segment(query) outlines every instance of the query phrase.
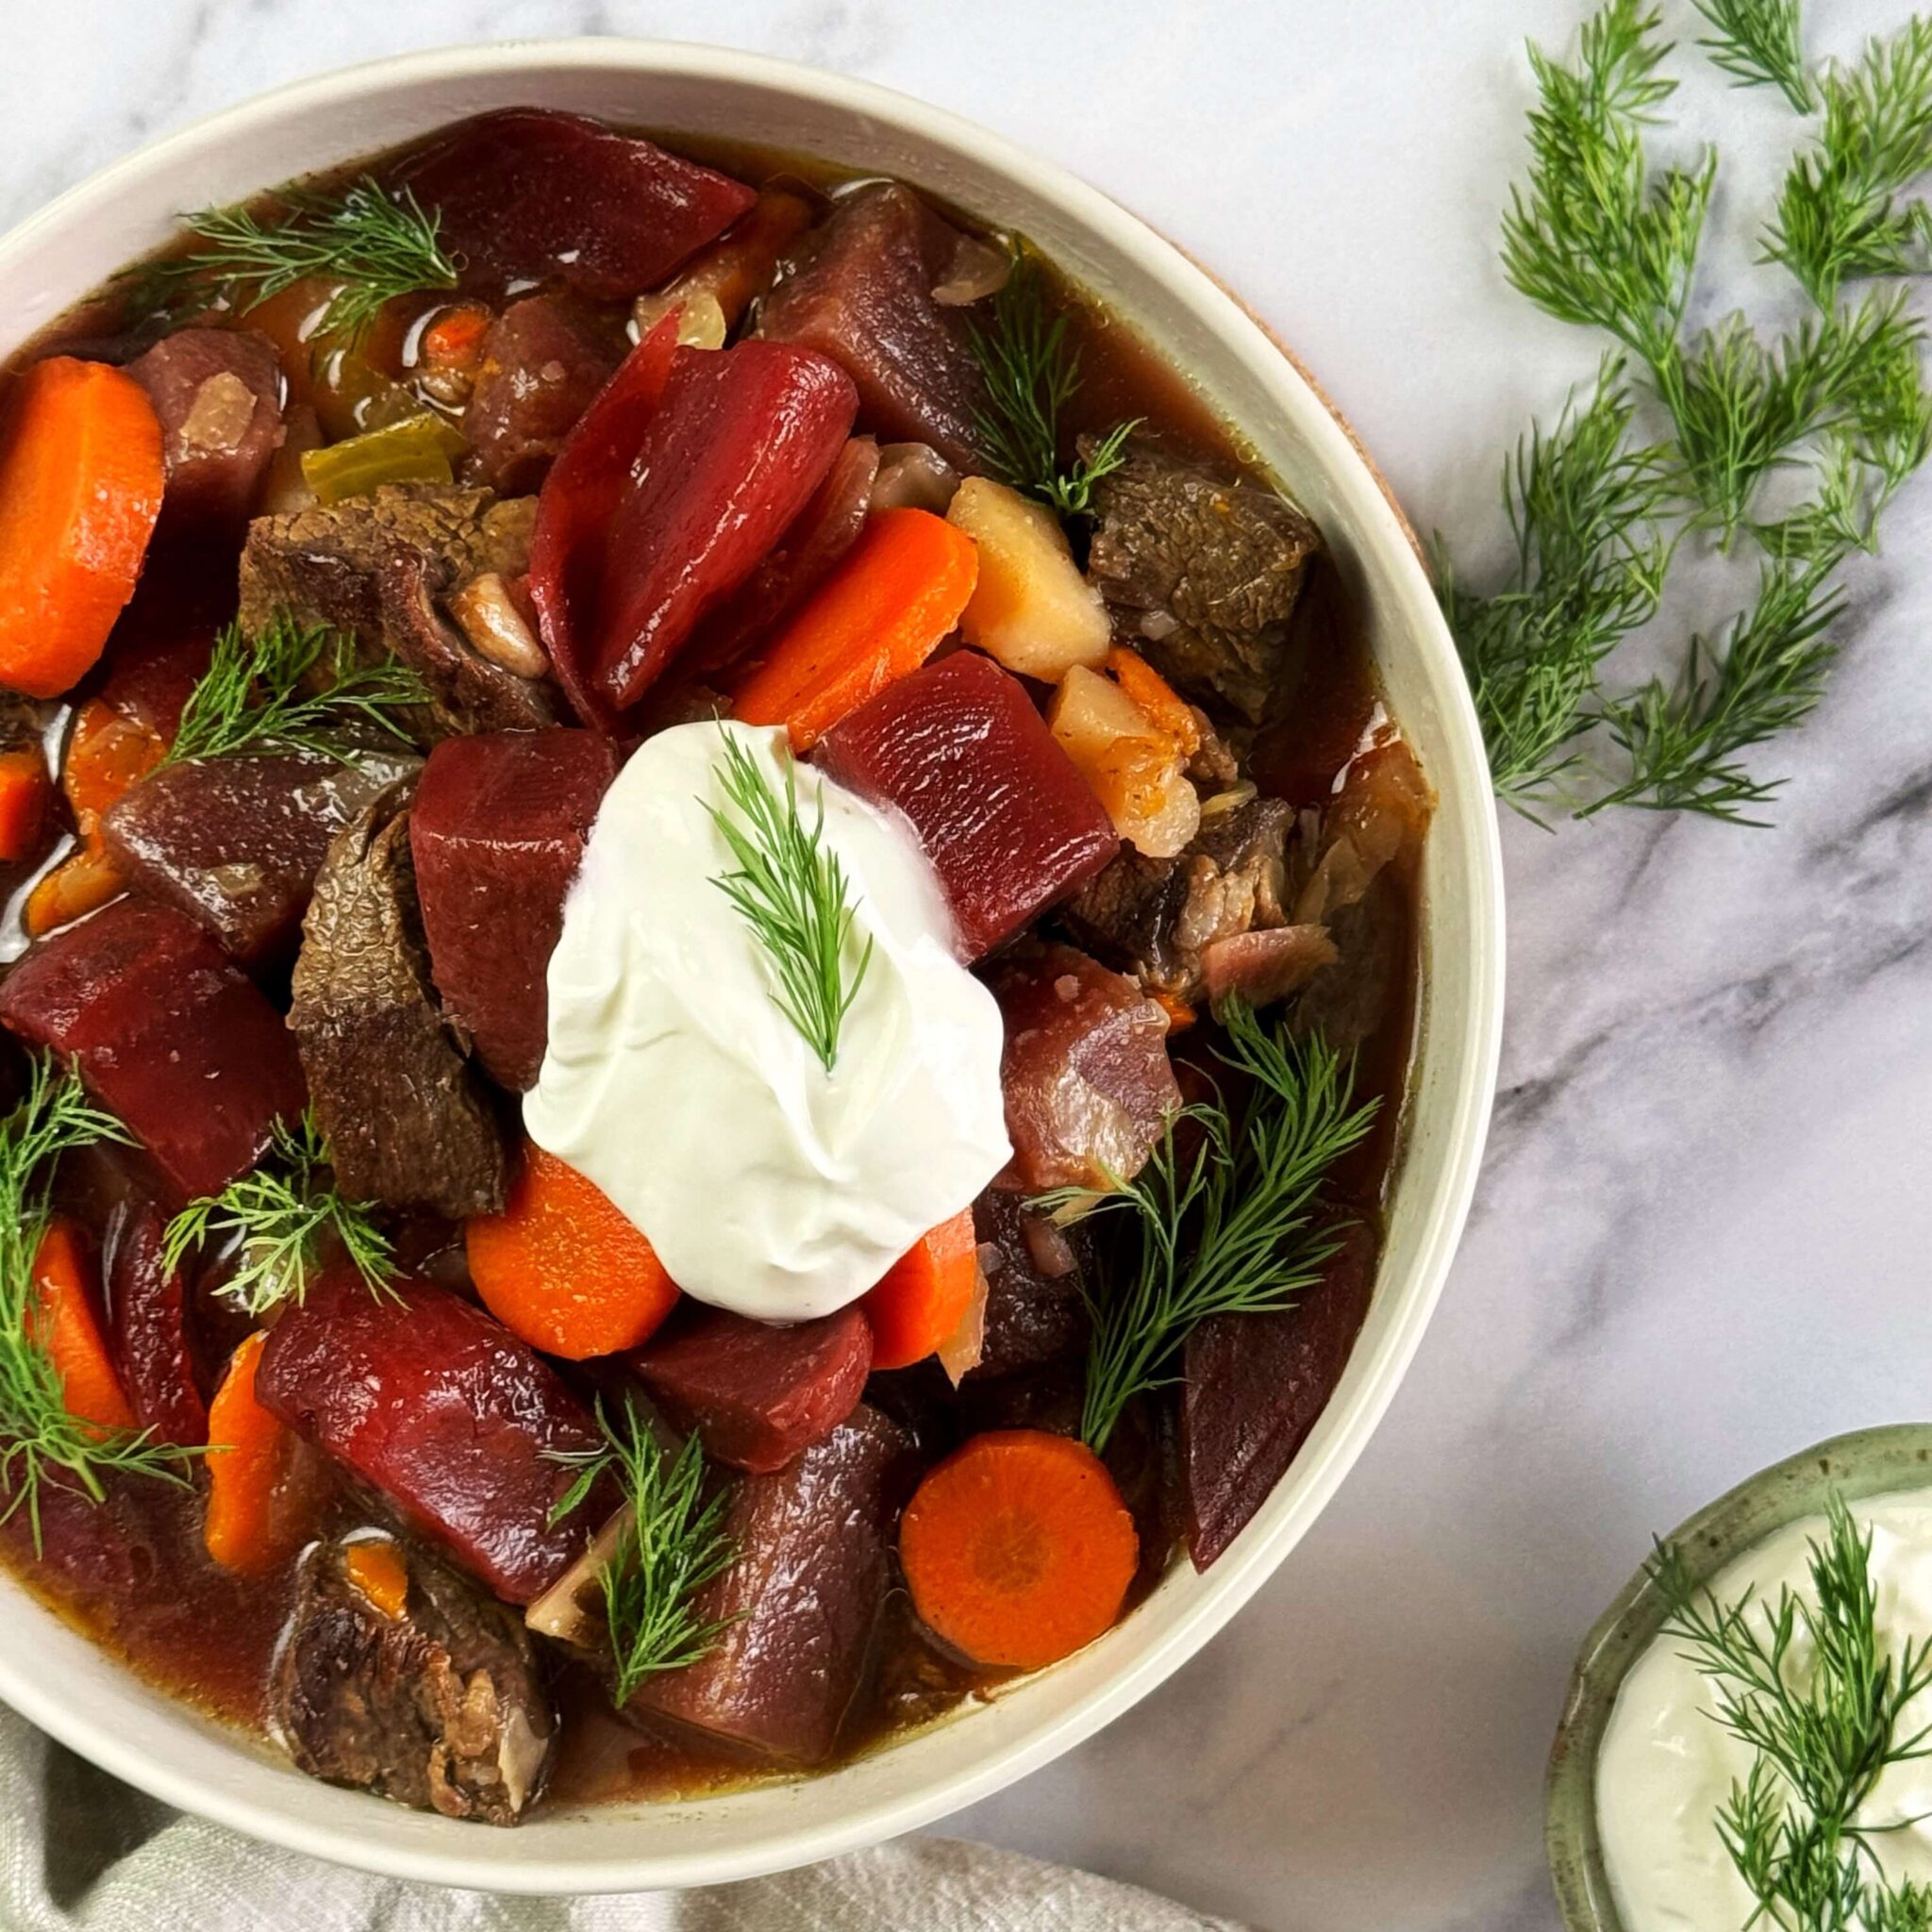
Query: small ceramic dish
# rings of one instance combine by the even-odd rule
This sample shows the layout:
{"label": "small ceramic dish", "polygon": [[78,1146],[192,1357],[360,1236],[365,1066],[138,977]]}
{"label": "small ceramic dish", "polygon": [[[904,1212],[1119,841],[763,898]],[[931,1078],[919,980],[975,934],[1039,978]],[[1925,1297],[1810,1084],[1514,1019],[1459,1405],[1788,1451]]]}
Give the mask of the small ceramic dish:
{"label": "small ceramic dish", "polygon": [[[1598,1830],[1595,1787],[1599,1749],[1626,1674],[1658,1634],[1667,1612],[1646,1564],[1640,1569],[1586,1637],[1571,1679],[1546,1776],[1546,1848],[1567,1932],[1625,1932],[1604,1860]],[[1667,1538],[1681,1549],[1694,1579],[1703,1584],[1774,1532],[1802,1518],[1822,1514],[1833,1490],[1849,1502],[1932,1486],[1932,1424],[1904,1423],[1833,1438],[1761,1471],[1686,1520]]]}

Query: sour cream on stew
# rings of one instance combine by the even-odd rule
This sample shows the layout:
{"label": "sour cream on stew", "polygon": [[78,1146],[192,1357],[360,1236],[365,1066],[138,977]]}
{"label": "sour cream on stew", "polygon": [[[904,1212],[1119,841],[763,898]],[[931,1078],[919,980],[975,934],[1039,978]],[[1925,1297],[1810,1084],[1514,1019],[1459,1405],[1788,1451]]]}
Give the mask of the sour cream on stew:
{"label": "sour cream on stew", "polygon": [[[1680,1655],[1681,1643],[1663,1637],[1654,1641],[1625,1676],[1598,1753],[1596,1796],[1600,1840],[1624,1932],[1737,1932],[1750,1918],[1755,1905],[1719,1840],[1715,1821],[1733,1786],[1747,1777],[1756,1755],[1713,1721],[1717,1703],[1711,1683]],[[1852,1503],[1853,1519],[1870,1532],[1879,1651],[1893,1657],[1932,1632],[1932,1489]],[[1874,1833],[1866,1840],[1886,1874],[1932,1883],[1932,1757],[1891,1765],[1881,1774],[1860,1815]],[[1809,1573],[1809,1543],[1825,1541],[1829,1525],[1822,1515],[1793,1523],[1744,1554],[1713,1580],[1715,1596],[1727,1603],[1754,1589],[1761,1617],[1788,1584],[1803,1602],[1816,1603]],[[1932,1692],[1906,1707],[1896,1735],[1907,1738],[1932,1722]],[[1811,1665],[1803,1628],[1793,1641],[1791,1668],[1803,1674]]]}
{"label": "sour cream on stew", "polygon": [[720,772],[725,732],[737,737],[774,783],[782,782],[784,732],[706,721],[648,739],[621,771],[595,819],[548,973],[549,1046],[524,1116],[533,1141],[587,1174],[647,1237],[672,1277],[695,1299],[769,1322],[823,1316],[860,1297],[924,1232],[967,1207],[1009,1157],[1000,1078],[1002,1022],[991,993],[954,958],[949,917],[934,874],[908,829],[803,765],[793,777],[808,825],[824,795],[824,839],[842,863],[855,905],[853,957],[870,938],[874,949],[830,1073],[773,999],[769,956],[717,882],[736,863],[708,808],[726,805]]}

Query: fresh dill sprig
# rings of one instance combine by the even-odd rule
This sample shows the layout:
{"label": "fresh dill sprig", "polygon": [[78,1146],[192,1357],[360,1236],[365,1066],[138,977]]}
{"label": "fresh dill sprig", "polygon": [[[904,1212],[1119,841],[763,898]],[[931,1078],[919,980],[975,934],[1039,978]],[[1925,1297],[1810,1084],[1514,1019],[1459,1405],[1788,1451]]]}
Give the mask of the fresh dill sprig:
{"label": "fresh dill sprig", "polygon": [[731,1498],[727,1490],[705,1498],[706,1465],[698,1437],[691,1435],[675,1455],[657,1441],[646,1419],[627,1402],[613,1423],[600,1399],[596,1413],[608,1446],[585,1455],[562,1454],[554,1458],[576,1466],[579,1472],[552,1512],[553,1524],[579,1507],[606,1475],[614,1477],[625,1498],[622,1532],[599,1573],[613,1657],[613,1702],[622,1708],[650,1674],[692,1665],[708,1654],[734,1618],[708,1619],[695,1607],[699,1592],[738,1560],[739,1549],[724,1527]]}
{"label": "fresh dill sprig", "polygon": [[261,634],[250,639],[232,622],[217,635],[208,667],[184,704],[177,731],[164,762],[227,756],[269,747],[306,750],[348,763],[354,758],[340,734],[358,726],[406,743],[410,738],[395,713],[428,702],[428,692],[418,672],[397,660],[363,665],[352,634],[327,626],[304,625],[279,612]]}
{"label": "fresh dill sprig", "polygon": [[104,1141],[125,1142],[131,1138],[112,1116],[90,1104],[76,1075],[42,1056],[33,1060],[25,1096],[0,1125],[0,1524],[26,1508],[37,1552],[42,1544],[41,1506],[43,1485],[59,1483],[99,1503],[105,1496],[104,1478],[114,1473],[184,1482],[189,1451],[155,1441],[148,1432],[100,1426],[74,1416],[66,1407],[62,1376],[38,1329],[34,1262],[50,1221],[50,1168],[61,1152]]}
{"label": "fresh dill sprig", "polygon": [[1459,584],[1444,558],[1439,574],[1441,600],[1469,678],[1498,794],[1530,818],[1572,780],[1578,759],[1576,741],[1591,728],[1600,665],[1620,641],[1656,614],[1673,548],[1660,527],[1674,493],[1661,451],[1626,447],[1633,403],[1613,358],[1604,364],[1591,395],[1580,408],[1573,401],[1552,433],[1534,428],[1503,469],[1503,497],[1517,548],[1513,575],[1505,589],[1484,597]]}
{"label": "fresh dill sprig", "polygon": [[1515,187],[1504,220],[1502,252],[1506,274],[1519,291],[1559,319],[1601,326],[1655,369],[1674,358],[1715,173],[1714,154],[1693,170],[1668,169],[1652,178],[1641,133],[1677,84],[1657,71],[1670,45],[1657,38],[1658,15],[1635,0],[1610,0],[1582,28],[1579,65],[1568,68],[1532,44],[1529,50],[1541,98],[1529,117],[1530,169],[1527,188]]}
{"label": "fresh dill sprig", "polygon": [[1650,1571],[1668,1612],[1661,1632],[1715,1689],[1717,1723],[1754,1753],[1752,1768],[1716,1815],[1715,1829],[1767,1924],[1792,1932],[1847,1932],[1854,1924],[1893,1932],[1925,1932],[1932,1894],[1917,1885],[1884,1881],[1858,1812],[1888,1767],[1932,1753],[1932,1729],[1904,1729],[1906,1707],[1932,1686],[1932,1639],[1907,1640],[1894,1657],[1878,1643],[1869,1531],[1859,1531],[1841,1497],[1828,1498],[1826,1535],[1809,1547],[1812,1603],[1786,1588],[1774,1605],[1750,1592],[1726,1603],[1694,1580],[1681,1549],[1659,1543]]}
{"label": "fresh dill sprig", "polygon": [[1039,264],[1024,250],[1015,256],[1007,281],[993,296],[987,320],[968,319],[969,339],[985,380],[988,402],[974,412],[975,426],[990,466],[1010,486],[1036,497],[1068,518],[1091,512],[1092,487],[1123,463],[1126,442],[1140,419],[1118,425],[1065,470],[1060,464],[1060,417],[1080,386],[1079,355],[1070,338],[1067,313],[1052,314]]}
{"label": "fresh dill sprig", "polygon": [[336,285],[314,328],[315,337],[358,341],[388,302],[404,294],[457,287],[460,266],[440,242],[440,215],[423,208],[410,190],[389,190],[367,175],[337,195],[287,190],[277,197],[284,213],[267,221],[246,207],[219,208],[185,217],[186,226],[201,244],[189,254],[155,264],[142,272],[139,298],[150,307],[177,311],[191,304],[204,308],[225,302],[242,313],[307,278],[325,279]]}
{"label": "fresh dill sprig", "polygon": [[1763,565],[1756,604],[1733,621],[1722,648],[1693,635],[1682,673],[1673,684],[1655,677],[1629,697],[1607,703],[1603,723],[1631,764],[1628,779],[1580,809],[1584,818],[1616,804],[1656,810],[1692,810],[1733,823],[1762,825],[1766,821],[1747,815],[1772,801],[1782,782],[1756,777],[1739,761],[1742,754],[1800,724],[1819,703],[1837,649],[1827,633],[1845,607],[1843,595],[1828,579],[1838,557],[1827,553],[1822,557],[1772,558]]}
{"label": "fresh dill sprig", "polygon": [[1815,105],[1813,85],[1803,56],[1799,0],[1695,0],[1696,7],[1714,30],[1697,42],[1718,67],[1732,75],[1740,86],[1775,86],[1798,113],[1809,113]]}
{"label": "fresh dill sprig", "polygon": [[854,958],[850,945],[857,908],[842,864],[824,837],[825,804],[821,781],[814,821],[808,826],[799,809],[795,769],[789,750],[780,750],[778,780],[769,778],[740,737],[723,728],[723,762],[718,777],[727,804],[707,807],[738,868],[715,880],[758,940],[773,974],[772,999],[808,1042],[828,1074],[836,1064],[842,1024],[860,990],[873,957],[874,941],[869,936]]}
{"label": "fresh dill sprig", "polygon": [[1899,199],[1932,165],[1932,18],[1915,17],[1890,41],[1874,40],[1856,64],[1828,67],[1817,82],[1824,105],[1824,123],[1817,145],[1794,160],[1784,182],[1766,242],[1765,258],[1785,263],[1823,309],[1831,308],[1843,282],[1856,278],[1917,274],[1932,265],[1932,217],[1923,203]]}
{"label": "fresh dill sprig", "polygon": [[1238,1114],[1217,1099],[1176,1110],[1141,1174],[1095,1197],[1076,1189],[1054,1191],[1036,1205],[1058,1213],[1084,1206],[1090,1217],[1120,1212],[1130,1217],[1125,1262],[1108,1297],[1093,1306],[1081,1436],[1098,1453],[1133,1398],[1172,1379],[1176,1357],[1191,1331],[1211,1315],[1280,1311],[1315,1282],[1340,1243],[1317,1220],[1320,1189],[1332,1164],[1370,1132],[1378,1103],[1352,1104],[1352,1064],[1319,1038],[1298,1041],[1282,1024],[1265,1024],[1244,1002],[1231,998],[1215,1009],[1228,1036],[1220,1057],[1249,1087]]}
{"label": "fresh dill sprig", "polygon": [[369,1204],[346,1200],[326,1176],[328,1150],[311,1108],[295,1129],[277,1123],[268,1160],[214,1195],[193,1201],[169,1223],[163,1245],[164,1266],[176,1269],[192,1248],[230,1239],[239,1245],[238,1264],[219,1292],[249,1315],[259,1316],[285,1300],[300,1303],[316,1270],[338,1247],[374,1294],[388,1295],[396,1271],[391,1246]]}

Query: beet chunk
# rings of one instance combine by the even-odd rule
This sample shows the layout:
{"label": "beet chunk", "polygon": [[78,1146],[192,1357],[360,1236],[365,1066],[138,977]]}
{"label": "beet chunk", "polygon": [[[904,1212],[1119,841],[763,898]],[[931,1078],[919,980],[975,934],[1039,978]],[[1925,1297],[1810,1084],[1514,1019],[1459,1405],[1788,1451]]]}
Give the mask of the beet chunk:
{"label": "beet chunk", "polygon": [[963,649],[892,684],[833,727],[817,748],[816,761],[831,777],[874,801],[905,813],[936,868],[955,919],[958,952],[966,960],[981,957],[1100,873],[1121,845],[1106,810],[1050,733],[1021,684],[984,656]]}
{"label": "beet chunk", "polygon": [[283,962],[294,949],[303,914],[330,840],[390,783],[417,765],[414,756],[377,753],[349,763],[308,754],[277,754],[186,761],[164,766],[129,791],[102,817],[102,836],[131,884],[141,892],[174,908],[205,927],[235,960],[251,967]]}
{"label": "beet chunk", "polygon": [[713,1745],[804,1768],[829,1757],[860,1680],[887,1584],[891,1524],[900,1499],[898,1475],[909,1444],[895,1424],[863,1404],[846,1421],[778,1474],[747,1476],[739,1483],[724,1528],[741,1551],[737,1562],[705,1590],[696,1606],[702,1617],[730,1619],[711,1654],[690,1667],[651,1676],[626,1707],[633,1714],[697,1730]]}
{"label": "beet chunk", "polygon": [[987,1286],[980,1360],[967,1374],[980,1381],[1066,1358],[1085,1348],[1091,1328],[1083,1285],[1087,1244],[1076,1229],[1071,1234],[1027,1208],[1020,1194],[991,1187],[973,1205],[974,1230]]}
{"label": "beet chunk", "polygon": [[1032,1193],[1061,1186],[1104,1188],[1138,1174],[1160,1138],[1164,1121],[1182,1103],[1166,1049],[1167,1015],[1134,984],[1070,946],[1049,944],[1015,949],[985,974],[1006,1022],[1002,1079],[1013,1158],[1001,1183]]}
{"label": "beet chunk", "polygon": [[775,1473],[846,1420],[860,1400],[873,1356],[870,1330],[860,1310],[853,1306],[827,1317],[791,1325],[765,1324],[722,1309],[703,1308],[670,1335],[632,1353],[629,1361],[655,1399],[679,1427],[697,1431],[709,1457],[753,1474]]}
{"label": "beet chunk", "polygon": [[189,1333],[185,1289],[179,1274],[162,1263],[165,1224],[158,1208],[150,1202],[130,1206],[110,1230],[103,1250],[109,1338],[119,1376],[138,1424],[161,1440],[190,1447],[207,1442],[208,1411],[196,1378]]}
{"label": "beet chunk", "polygon": [[840,362],[858,387],[865,426],[884,440],[929,442],[958,467],[978,468],[974,418],[986,402],[985,387],[962,310],[937,303],[932,291],[946,279],[966,238],[904,185],[873,186],[841,198],[830,216],[794,250],[789,273],[766,297],[758,327],[762,337],[815,349]]}
{"label": "beet chunk", "polygon": [[1373,1237],[1357,1224],[1327,1264],[1321,1280],[1283,1312],[1213,1316],[1194,1329],[1185,1348],[1182,1438],[1190,1550],[1194,1568],[1203,1572],[1223,1553],[1261,1507],[1308,1435],[1341,1375],[1373,1295],[1376,1249]]}
{"label": "beet chunk", "polygon": [[467,285],[556,280],[594,300],[622,300],[650,290],[738,219],[757,199],[752,188],[641,139],[621,135],[586,117],[540,109],[509,108],[462,124],[403,166],[398,180],[441,218],[441,239],[463,262]]}
{"label": "beet chunk", "polygon": [[273,341],[259,332],[188,327],[165,338],[127,365],[127,371],[146,391],[163,428],[166,479],[162,516],[168,530],[240,534],[269,463],[283,438],[281,370]]}
{"label": "beet chunk", "polygon": [[425,763],[410,820],[410,838],[422,913],[436,985],[451,1018],[471,1034],[482,1067],[501,1084],[522,1092],[535,1084],[547,1039],[546,969],[560,932],[564,899],[579,865],[591,824],[617,766],[608,741],[587,731],[555,728],[534,733],[482,734],[441,742]]}
{"label": "beet chunk", "polygon": [[186,1197],[212,1194],[256,1164],[267,1149],[275,1121],[301,1114],[306,1093],[294,1044],[275,1009],[202,930],[181,913],[129,897],[58,931],[30,949],[0,988],[0,1021],[31,1045],[48,1047],[71,1059],[92,1093],[149,1148],[171,1183]]}
{"label": "beet chunk", "polygon": [[414,1525],[447,1547],[504,1599],[523,1606],[534,1600],[566,1571],[615,1499],[601,1493],[562,1524],[549,1518],[576,1474],[557,1457],[596,1451],[604,1439],[580,1401],[535,1353],[476,1307],[425,1282],[396,1283],[391,1294],[374,1295],[352,1268],[339,1267],[325,1274],[271,1331],[258,1369],[257,1390],[267,1407],[392,1500]]}
{"label": "beet chunk", "polygon": [[589,657],[567,688],[586,690],[592,707],[614,713],[634,705],[676,656],[706,613],[740,588],[809,503],[846,442],[858,401],[852,384],[835,363],[810,351],[751,340],[724,352],[678,348],[635,462],[635,481],[619,502],[605,539],[603,574]]}
{"label": "beet chunk", "polygon": [[617,366],[621,343],[561,297],[538,294],[514,303],[491,325],[482,339],[475,385],[465,412],[463,430],[473,448],[479,478],[506,497],[536,490],[564,440]]}

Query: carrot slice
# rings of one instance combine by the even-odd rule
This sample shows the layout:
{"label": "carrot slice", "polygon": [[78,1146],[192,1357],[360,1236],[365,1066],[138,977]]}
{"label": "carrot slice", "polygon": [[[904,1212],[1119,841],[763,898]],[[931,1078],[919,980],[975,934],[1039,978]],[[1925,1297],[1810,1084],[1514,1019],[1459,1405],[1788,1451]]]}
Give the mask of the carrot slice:
{"label": "carrot slice", "polygon": [[1142,712],[1156,730],[1172,743],[1180,756],[1191,758],[1202,746],[1201,722],[1194,711],[1150,664],[1135,651],[1116,646],[1108,652],[1104,667]]}
{"label": "carrot slice", "polygon": [[462,303],[448,309],[426,327],[420,340],[421,355],[430,368],[448,370],[470,370],[477,361],[483,338],[494,320],[490,310],[478,305]]}
{"label": "carrot slice", "polygon": [[873,1368],[879,1371],[907,1367],[936,1352],[956,1332],[973,1299],[976,1283],[978,1247],[970,1208],[927,1232],[864,1297],[861,1305],[874,1337]]}
{"label": "carrot slice", "polygon": [[62,1219],[49,1224],[38,1246],[33,1266],[34,1289],[33,1334],[52,1360],[61,1383],[63,1403],[71,1414],[104,1430],[133,1428],[135,1420],[110,1357],[94,1305],[83,1247],[75,1225]]}
{"label": "carrot slice", "polygon": [[82,834],[92,833],[102,815],[134,785],[152,771],[167,752],[167,741],[153,727],[133,718],[100,697],[88,700],[75,713],[62,763],[61,783]]}
{"label": "carrot slice", "polygon": [[927,1474],[903,1514],[899,1554],[914,1606],[924,1624],[943,1641],[979,1663],[1036,1670],[1069,1655],[1104,1633],[1117,1618],[1138,1566],[1138,1535],[1111,1477],[1097,1457],[1075,1439],[1021,1428],[974,1436]]}
{"label": "carrot slice", "polygon": [[250,1577],[267,1576],[281,1567],[313,1537],[325,1484],[314,1453],[306,1442],[263,1406],[256,1393],[256,1375],[266,1335],[258,1330],[237,1347],[208,1409],[208,1492],[203,1541],[212,1560],[235,1574]]}
{"label": "carrot slice", "polygon": [[104,906],[125,891],[125,877],[99,842],[89,841],[39,879],[29,891],[23,911],[24,925],[28,937],[37,939]]}
{"label": "carrot slice", "polygon": [[788,724],[795,752],[802,754],[842,718],[888,685],[919,667],[956,625],[977,582],[977,553],[971,539],[940,517],[910,508],[878,511],[869,519],[856,544],[784,630],[736,693],[733,716],[750,724]]}
{"label": "carrot slice", "polygon": [[52,357],[32,366],[20,380],[8,443],[0,458],[0,683],[37,697],[54,697],[71,688],[97,660],[116,618],[132,595],[161,504],[164,481],[161,428],[145,392],[134,378],[109,365]]}
{"label": "carrot slice", "polygon": [[680,1293],[644,1237],[592,1182],[566,1162],[530,1143],[501,1215],[474,1218],[466,1225],[466,1247],[472,1278],[484,1304],[508,1328],[539,1350],[571,1359],[584,1359],[638,1346],[653,1333],[677,1302]]}
{"label": "carrot slice", "polygon": [[347,1578],[380,1613],[392,1620],[400,1616],[408,1604],[408,1569],[396,1543],[388,1538],[371,1538],[350,1544],[344,1554],[344,1568]]}
{"label": "carrot slice", "polygon": [[41,844],[51,791],[44,757],[37,747],[26,746],[0,753],[0,862],[16,863],[34,855]]}

